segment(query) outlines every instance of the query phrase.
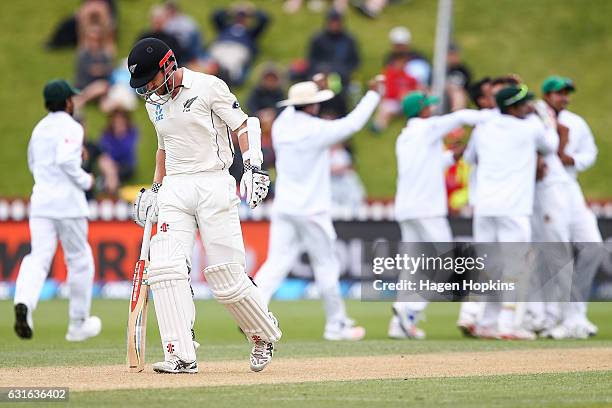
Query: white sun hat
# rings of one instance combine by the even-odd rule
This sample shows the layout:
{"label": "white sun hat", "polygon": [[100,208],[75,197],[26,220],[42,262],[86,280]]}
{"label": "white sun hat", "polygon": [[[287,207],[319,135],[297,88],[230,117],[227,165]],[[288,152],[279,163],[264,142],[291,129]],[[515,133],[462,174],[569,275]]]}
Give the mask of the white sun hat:
{"label": "white sun hat", "polygon": [[334,97],[334,92],[330,90],[320,90],[315,82],[311,81],[307,81],[294,84],[289,88],[288,95],[288,99],[279,102],[277,106],[281,107],[293,105],[305,105],[319,103],[330,99]]}
{"label": "white sun hat", "polygon": [[392,44],[401,44],[406,45],[410,44],[412,38],[411,33],[409,29],[403,26],[396,26],[390,30],[389,35],[389,39]]}

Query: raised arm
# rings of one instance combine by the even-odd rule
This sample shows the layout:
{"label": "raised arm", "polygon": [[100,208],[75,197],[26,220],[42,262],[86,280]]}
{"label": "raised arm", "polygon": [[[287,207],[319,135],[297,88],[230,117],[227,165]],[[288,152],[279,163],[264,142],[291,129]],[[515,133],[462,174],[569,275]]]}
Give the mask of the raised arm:
{"label": "raised arm", "polygon": [[462,109],[452,113],[428,118],[431,124],[430,133],[433,140],[441,139],[454,129],[464,126],[474,126],[487,120],[491,117],[492,113],[487,110],[482,110]]}

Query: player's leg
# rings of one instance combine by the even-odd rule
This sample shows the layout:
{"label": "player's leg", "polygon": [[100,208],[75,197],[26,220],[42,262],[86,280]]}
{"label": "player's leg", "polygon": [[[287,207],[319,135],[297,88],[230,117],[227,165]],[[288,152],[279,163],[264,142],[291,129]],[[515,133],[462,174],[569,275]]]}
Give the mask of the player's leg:
{"label": "player's leg", "polygon": [[[391,308],[393,314],[388,327],[388,337],[398,339],[425,339],[425,332],[416,326],[427,305],[427,301],[414,299],[412,295],[408,295],[408,298],[399,293],[400,296]],[[406,245],[418,244],[424,242],[434,242],[428,239],[434,237],[436,232],[427,230],[433,229],[433,225],[428,227],[421,219],[410,219],[399,222],[402,242]],[[415,276],[408,271],[401,271],[399,278],[401,280],[410,280]],[[427,232],[432,232],[429,236]]]}
{"label": "player's leg", "polygon": [[[504,270],[502,279],[506,282],[518,282],[522,274],[529,269],[527,264],[528,244],[531,240],[531,220],[529,216],[515,216],[511,217],[498,217],[498,238],[500,243],[503,243],[501,247],[504,264]],[[536,338],[535,333],[520,327],[520,322],[517,317],[517,305],[518,299],[517,294],[513,293],[504,293],[503,300],[498,319],[498,334],[501,339],[524,340],[532,340]]]}
{"label": "player's leg", "polygon": [[[478,320],[474,331],[475,337],[486,338],[497,338],[497,322],[501,308],[501,303],[489,298],[483,303],[481,315]],[[478,243],[492,243],[497,242],[498,238],[497,233],[497,217],[475,216],[473,220],[473,233],[474,241]]]}
{"label": "player's leg", "polygon": [[196,216],[209,265],[204,272],[213,296],[228,309],[253,346],[250,359],[252,371],[260,371],[271,361],[275,342],[279,341],[282,334],[275,318],[269,311],[267,305],[263,300],[259,289],[245,273],[245,252],[238,212],[239,200],[235,193],[235,180],[228,173],[218,173],[209,175],[196,184],[197,194],[201,199],[196,209]]}
{"label": "player's leg", "polygon": [[189,254],[195,242],[196,221],[193,215],[195,204],[193,197],[193,183],[186,177],[166,177],[158,198],[159,212],[156,235],[150,241],[150,261],[148,271],[148,283],[153,293],[154,305],[164,353],[164,361],[153,364],[154,371],[162,373],[194,373],[198,371],[196,357],[196,347],[193,336],[193,327],[195,320],[195,309],[189,276],[191,265]]}
{"label": "player's leg", "polygon": [[16,281],[14,301],[16,320],[14,329],[19,337],[26,339],[32,337],[33,324],[32,313],[36,308],[42,288],[48,273],[50,265],[57,247],[57,233],[53,220],[45,218],[31,217],[29,221],[31,240],[31,252],[23,258]]}
{"label": "player's leg", "polygon": [[279,215],[275,215],[271,218],[267,258],[264,263],[257,272],[254,279],[256,285],[259,287],[263,301],[268,304],[273,295],[286,277],[291,268],[295,264],[300,252],[301,244],[298,238],[296,227],[291,221],[289,217]]}
{"label": "player's leg", "polygon": [[354,325],[354,321],[348,318],[339,285],[340,265],[335,250],[336,235],[330,216],[317,216],[315,217],[295,217],[295,221],[298,225],[300,237],[307,252],[312,266],[315,280],[323,302],[326,318],[326,323],[323,337],[328,340],[361,340],[365,335],[365,329]]}
{"label": "player's leg", "polygon": [[95,316],[90,316],[94,275],[94,261],[91,249],[88,242],[88,223],[86,218],[75,218],[73,219],[57,220],[59,236],[64,253],[68,273],[67,280],[70,292],[69,311],[70,322],[66,336],[67,341],[81,341],[98,335],[101,330],[101,320]]}

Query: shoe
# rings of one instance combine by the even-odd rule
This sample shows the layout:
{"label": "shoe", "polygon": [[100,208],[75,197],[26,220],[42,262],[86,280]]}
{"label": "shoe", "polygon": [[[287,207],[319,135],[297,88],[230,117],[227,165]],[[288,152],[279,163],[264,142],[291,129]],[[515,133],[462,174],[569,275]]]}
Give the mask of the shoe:
{"label": "shoe", "polygon": [[420,314],[417,312],[407,311],[409,312],[400,312],[396,307],[392,307],[393,315],[389,325],[388,336],[395,339],[425,339],[426,335],[424,331],[416,326],[417,323],[420,319]]}
{"label": "shoe", "polygon": [[598,331],[598,327],[593,323],[589,320],[587,318],[584,324],[588,332],[589,337],[592,337],[597,335]]}
{"label": "shoe", "polygon": [[323,337],[325,340],[332,341],[357,341],[362,340],[365,336],[366,332],[365,328],[359,326],[355,326],[355,322],[351,319],[347,319],[339,324],[326,325]]}
{"label": "shoe", "polygon": [[89,338],[94,337],[100,334],[102,326],[101,320],[96,316],[91,316],[78,323],[70,323],[65,339],[68,341],[74,342],[83,341]]}
{"label": "shoe", "polygon": [[471,319],[462,319],[457,322],[457,326],[460,331],[464,337],[470,338],[474,338],[476,337],[474,333],[475,333],[476,326],[475,322]]}
{"label": "shoe", "polygon": [[475,338],[486,339],[498,339],[498,332],[496,327],[492,326],[484,326],[476,325],[473,331],[473,335]]}
{"label": "shoe", "polygon": [[[250,367],[253,372],[259,372],[263,370],[271,361],[273,356],[274,350],[274,343],[270,342],[260,339],[256,339],[253,344],[250,356]],[[269,316],[273,321],[276,327],[279,327],[278,322],[274,315],[270,311]]]}
{"label": "shoe", "polygon": [[178,374],[182,373],[193,374],[198,373],[198,367],[196,361],[190,362],[185,362],[175,357],[173,360],[167,361],[158,362],[153,364],[153,370],[158,373],[167,374]]}
{"label": "shoe", "polygon": [[496,337],[503,340],[535,340],[537,337],[535,333],[531,331],[521,328],[513,328],[515,329],[500,331]]}
{"label": "shoe", "polygon": [[578,324],[571,326],[562,324],[552,329],[547,333],[547,337],[557,340],[568,339],[587,339],[590,335],[589,329],[586,325],[582,324]]}
{"label": "shoe", "polygon": [[14,306],[15,314],[15,320],[14,329],[16,333],[20,338],[25,339],[31,339],[33,335],[33,325],[32,314],[25,304],[21,303]]}

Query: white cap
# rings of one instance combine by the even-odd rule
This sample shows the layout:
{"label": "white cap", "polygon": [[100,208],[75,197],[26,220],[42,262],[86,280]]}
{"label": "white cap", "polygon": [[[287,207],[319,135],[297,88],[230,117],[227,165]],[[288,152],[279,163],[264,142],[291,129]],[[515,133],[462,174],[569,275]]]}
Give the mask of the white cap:
{"label": "white cap", "polygon": [[391,29],[389,33],[389,39],[392,44],[401,44],[408,45],[411,41],[412,37],[409,29],[403,26],[398,26]]}

